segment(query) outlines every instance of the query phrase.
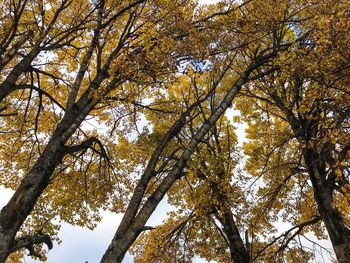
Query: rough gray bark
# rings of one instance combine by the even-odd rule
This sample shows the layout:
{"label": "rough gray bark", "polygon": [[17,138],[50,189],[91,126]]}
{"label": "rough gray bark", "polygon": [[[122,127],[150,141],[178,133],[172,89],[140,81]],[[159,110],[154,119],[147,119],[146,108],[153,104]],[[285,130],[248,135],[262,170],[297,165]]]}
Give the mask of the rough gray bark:
{"label": "rough gray bark", "polygon": [[29,173],[23,179],[12,197],[5,207],[1,210],[0,217],[0,262],[4,262],[12,248],[14,244],[16,234],[26,218],[32,210],[37,200],[48,184],[51,175],[56,167],[62,159],[65,153],[65,144],[69,138],[79,126],[90,110],[90,107],[86,106],[82,108],[77,107],[66,113],[62,120],[56,129],[47,145],[41,155],[33,166]]}
{"label": "rough gray bark", "polygon": [[219,222],[222,226],[222,230],[228,243],[229,248],[232,261],[235,263],[250,263],[251,261],[248,244],[244,244],[244,242],[240,235],[239,231],[236,224],[235,220],[230,208],[225,204],[229,203],[225,196],[221,194],[219,186],[214,182],[210,182],[213,192],[223,205],[219,207],[220,211],[215,211],[214,215]]}
{"label": "rough gray bark", "polygon": [[221,221],[221,222],[223,226],[223,230],[226,236],[229,243],[229,246],[231,257],[234,263],[249,263],[251,262],[249,253],[247,249],[244,244],[234,220],[233,216],[231,211],[227,210],[228,211],[224,211],[223,217]]}
{"label": "rough gray bark", "polygon": [[22,73],[27,71],[31,65],[31,64],[36,57],[37,57],[41,50],[37,45],[36,47],[34,47],[32,51],[19,62],[11,71],[7,77],[0,85],[0,102],[12,92],[16,89],[16,83],[18,79],[22,74]]}
{"label": "rough gray bark", "polygon": [[321,218],[325,225],[335,252],[337,259],[339,263],[350,263],[350,230],[345,224],[338,210],[334,205],[333,192],[333,186],[328,183],[326,179],[326,173],[323,168],[316,164],[321,160],[311,149],[305,149],[303,152],[304,158],[312,184],[315,198]]}

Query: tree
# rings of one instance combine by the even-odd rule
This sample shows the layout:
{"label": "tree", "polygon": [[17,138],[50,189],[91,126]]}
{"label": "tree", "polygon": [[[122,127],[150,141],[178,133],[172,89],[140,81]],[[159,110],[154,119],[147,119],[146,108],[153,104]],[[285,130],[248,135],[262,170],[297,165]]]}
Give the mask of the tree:
{"label": "tree", "polygon": [[[209,32],[214,27],[219,27],[221,32],[225,32],[224,37],[219,38],[219,43],[230,43],[230,46],[224,45],[224,51],[220,52],[219,60],[220,78],[221,82],[215,81],[219,87],[226,87],[227,92],[219,102],[210,115],[199,127],[198,132],[189,137],[188,142],[180,155],[175,159],[176,161],[162,181],[157,178],[157,188],[148,196],[143,196],[153,176],[158,176],[153,157],[161,153],[158,149],[150,159],[149,165],[142,176],[131,200],[121,223],[101,262],[120,262],[128,249],[142,231],[146,230],[145,223],[157,205],[169,189],[181,176],[187,163],[191,158],[200,142],[215,124],[219,118],[229,106],[234,98],[244,85],[253,79],[258,79],[267,73],[276,69],[269,63],[275,56],[291,47],[293,43],[298,44],[304,37],[304,32],[292,38],[286,37],[291,34],[287,28],[295,16],[299,15],[300,6],[296,6],[294,10],[289,10],[289,6],[284,2],[280,6],[280,17],[275,14],[273,19],[265,21],[266,13],[253,12],[249,3],[241,6],[233,5],[229,6],[229,11],[219,11],[198,21],[210,21],[214,18],[218,17],[213,24],[208,25]],[[270,10],[275,4],[273,3],[260,3],[262,9]],[[223,19],[222,14],[228,14],[235,18],[231,20]],[[227,65],[222,58],[229,62],[229,71],[222,70],[223,66]],[[274,19],[279,19],[280,24],[276,25]],[[167,133],[163,138],[169,138]],[[173,131],[174,126],[168,130]],[[255,1],[253,7],[257,7]],[[231,11],[231,7],[236,12]],[[242,22],[241,17],[245,17]],[[243,72],[241,68],[246,68]],[[144,204],[141,202],[145,198]],[[233,34],[226,33],[233,32]]]}
{"label": "tree", "polygon": [[[182,36],[181,26],[186,22],[186,15],[194,8],[190,1],[167,3],[162,1],[149,3],[142,1],[11,1],[6,5],[2,5],[3,10],[8,8],[2,34],[2,80],[1,84],[3,125],[2,150],[3,160],[2,183],[17,190],[9,202],[2,210],[0,216],[0,245],[1,263],[5,260],[9,253],[19,246],[19,239],[15,240],[15,236],[47,187],[46,200],[56,196],[57,187],[63,186],[68,192],[59,194],[56,202],[44,208],[53,211],[56,207],[62,210],[57,213],[65,220],[75,222],[74,213],[81,214],[80,224],[85,224],[89,216],[89,209],[81,203],[86,201],[95,212],[103,205],[102,200],[109,200],[108,192],[115,187],[113,181],[101,180],[101,169],[108,171],[112,164],[108,157],[106,147],[97,137],[96,132],[85,132],[81,125],[88,116],[97,116],[100,121],[113,122],[113,115],[106,116],[119,100],[119,106],[128,109],[130,104],[143,106],[131,99],[152,90],[150,86],[170,78],[181,58],[194,55],[189,47],[198,45],[193,42],[194,38]],[[87,183],[89,175],[93,175],[90,184],[102,185],[107,190],[98,194],[100,199],[95,203],[85,186],[86,196],[82,198],[75,195],[73,185],[83,189],[82,178]],[[73,200],[79,204],[76,212],[73,207],[66,209],[63,200]],[[170,10],[172,15],[177,13],[182,20],[171,21]],[[152,14],[158,10],[163,10],[157,15]],[[43,52],[47,52],[44,57],[39,57]],[[36,211],[41,212],[39,206]]]}
{"label": "tree", "polygon": [[[280,93],[276,91],[279,82],[290,85],[301,82],[309,88],[320,76],[311,74],[306,77],[297,70],[298,66],[309,61],[328,61],[332,65],[341,58],[346,43],[341,42],[346,31],[336,37],[334,51],[320,41],[325,35],[334,33],[334,29],[324,30],[322,24],[327,10],[337,10],[346,7],[346,3],[332,6],[305,1],[247,1],[240,4],[232,0],[205,7],[198,7],[195,2],[158,0],[152,1],[24,1],[9,1],[9,10],[3,21],[0,88],[2,133],[1,140],[1,184],[17,190],[0,214],[0,262],[4,262],[10,253],[22,247],[28,247],[33,255],[38,255],[41,242],[51,246],[48,234],[55,235],[57,229],[50,221],[56,217],[74,224],[86,225],[92,228],[99,217],[98,210],[102,208],[125,214],[111,243],[103,257],[101,262],[120,262],[127,251],[143,231],[152,229],[145,224],[162,198],[187,176],[191,169],[200,170],[194,179],[211,191],[224,205],[231,197],[222,186],[207,179],[214,167],[205,167],[210,162],[208,153],[199,159],[204,148],[215,144],[214,148],[226,143],[219,137],[215,140],[217,125],[238,94],[249,95],[248,108],[243,111],[247,120],[254,120],[250,127],[263,123],[264,130],[272,135],[256,137],[259,133],[251,134],[253,140],[275,147],[287,137],[277,128],[286,126],[289,134],[297,137],[297,142],[287,144],[290,152],[310,141],[302,127],[293,119],[297,112],[280,103]],[[287,247],[289,241],[311,224],[318,222],[319,217],[304,213],[305,207],[315,212],[314,200],[330,234],[340,263],[344,256],[341,251],[348,234],[332,237],[332,220],[327,217],[331,211],[339,219],[336,209],[327,204],[328,210],[322,212],[323,201],[310,195],[310,190],[323,191],[315,183],[312,188],[294,183],[288,187],[306,193],[309,203],[296,214],[302,217],[293,220],[294,228],[281,237],[260,245],[254,253],[261,258],[278,257]],[[287,167],[277,179],[272,177],[269,168],[266,177],[268,183],[264,193],[273,198],[262,198],[269,208],[280,210],[276,204],[285,204],[289,210],[301,203],[288,196],[284,186],[293,175],[287,174],[292,170],[301,176],[307,172],[313,182],[314,165],[318,152],[302,150],[297,156],[292,155],[293,164]],[[248,262],[253,255],[248,245],[239,235],[239,222],[233,222],[232,207],[219,206],[217,218],[223,228],[231,258],[239,262]],[[343,159],[332,153],[329,157],[338,158],[334,174],[345,173],[341,180],[346,181],[347,130],[341,129],[336,133],[342,144],[333,144],[333,153],[342,147]],[[327,118],[338,116],[337,127],[347,122],[345,93],[339,92],[340,109],[333,103],[327,104],[331,110]],[[265,217],[255,217],[262,232],[270,227]],[[346,77],[342,76],[348,66],[345,59],[337,73],[346,84]],[[104,132],[86,127],[89,121],[105,127]],[[256,144],[247,149],[248,155],[257,160],[262,156],[254,154]],[[273,125],[264,116],[266,111],[277,114]],[[281,154],[271,161],[266,157],[268,167],[279,164]],[[253,175],[263,166],[260,161],[258,167],[247,167]],[[319,114],[319,106],[307,113],[313,118]],[[344,21],[333,16],[334,21],[342,30]],[[148,123],[141,131],[137,121],[142,119]],[[255,109],[255,99],[267,104]],[[310,107],[310,97],[318,95],[310,92],[305,108]],[[222,174],[226,165],[217,167],[216,174]],[[275,106],[265,95],[275,95]],[[342,188],[346,196],[346,183],[333,188]],[[252,211],[252,218],[262,212],[257,209]],[[286,78],[293,71],[298,78]],[[284,160],[290,156],[289,152],[282,156]],[[211,230],[214,239],[219,233]],[[307,125],[315,129],[313,121]],[[223,137],[231,138],[230,132]],[[348,17],[346,12],[339,16]],[[192,167],[196,160],[200,162]]]}
{"label": "tree", "polygon": [[[275,176],[282,177],[285,183],[296,180],[296,175],[303,176],[303,191],[307,194],[310,185],[312,187],[314,201],[317,205],[318,211],[330,237],[339,262],[349,262],[349,238],[348,199],[347,190],[349,182],[348,174],[349,138],[348,127],[349,117],[348,79],[349,75],[346,56],[347,51],[345,47],[349,38],[343,34],[348,26],[348,14],[342,11],[350,9],[348,3],[328,1],[323,1],[307,11],[313,28],[303,49],[296,48],[287,57],[280,57],[281,64],[277,62],[279,70],[250,87],[244,93],[250,98],[248,104],[252,106],[247,110],[240,106],[245,113],[251,125],[250,137],[253,141],[247,150],[252,162],[249,168],[256,174],[265,174],[264,177]],[[267,151],[261,147],[266,144],[270,146],[271,150]],[[243,105],[248,105],[246,100]]]}
{"label": "tree", "polygon": [[[188,170],[181,180],[177,181],[168,193],[170,203],[178,209],[169,213],[168,219],[161,225],[144,235],[137,241],[132,250],[136,256],[135,262],[159,262],[176,261],[191,262],[195,255],[208,261],[223,262],[268,262],[272,261],[281,262],[308,262],[314,256],[301,243],[299,248],[293,242],[299,243],[297,236],[302,235],[310,230],[310,226],[320,222],[320,217],[316,216],[307,221],[302,221],[278,236],[274,235],[273,218],[272,213],[266,209],[265,213],[261,213],[262,203],[251,200],[257,196],[254,191],[246,192],[247,186],[252,182],[236,166],[240,159],[233,128],[225,118],[221,118],[218,123],[205,138],[189,164]],[[200,114],[205,116],[205,112]]]}

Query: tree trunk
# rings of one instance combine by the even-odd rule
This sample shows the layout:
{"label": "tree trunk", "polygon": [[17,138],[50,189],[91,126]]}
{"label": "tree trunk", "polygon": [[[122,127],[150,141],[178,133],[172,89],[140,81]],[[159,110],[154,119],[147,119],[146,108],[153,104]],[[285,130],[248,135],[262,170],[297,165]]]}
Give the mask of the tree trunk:
{"label": "tree trunk", "polygon": [[251,262],[249,252],[248,252],[240,235],[238,229],[236,225],[231,211],[227,210],[230,208],[225,208],[225,210],[222,218],[220,221],[223,226],[223,230],[229,243],[229,246],[231,257],[234,263],[249,263]]}
{"label": "tree trunk", "polygon": [[242,87],[247,81],[251,72],[256,68],[274,56],[270,54],[252,63],[242,74],[240,78],[235,82],[218,107],[213,112],[209,119],[205,122],[203,124],[199,130],[193,137],[177,162],[169,173],[163,180],[151,196],[147,200],[135,217],[129,218],[125,221],[123,217],[122,222],[133,222],[127,226],[123,224],[120,224],[116,233],[101,260],[101,263],[112,263],[121,262],[129,248],[144,229],[145,224],[159,203],[175,181],[181,177],[182,172],[185,167],[187,162],[191,157],[197,146],[203,138],[216,123],[219,118],[224,114],[227,108],[231,105],[232,101]]}
{"label": "tree trunk", "polygon": [[310,149],[305,149],[303,152],[305,163],[307,166],[309,174],[313,187],[314,195],[320,215],[325,225],[331,240],[337,259],[339,263],[350,263],[350,230],[346,226],[338,210],[334,205],[333,192],[333,188],[326,179],[325,172],[317,163],[319,159],[315,153]]}
{"label": "tree trunk", "polygon": [[18,79],[21,75],[22,74],[28,70],[31,65],[33,61],[41,51],[39,47],[35,46],[31,52],[26,56],[17,64],[15,65],[9,74],[6,78],[0,85],[0,102],[16,89],[16,83]]}
{"label": "tree trunk", "polygon": [[[314,148],[307,147],[302,150],[304,160],[312,185],[315,199],[318,211],[330,237],[332,245],[339,263],[350,263],[350,231],[345,224],[340,214],[335,205],[333,197],[334,184],[329,177],[327,180],[327,176],[325,160],[321,156]],[[285,107],[280,106],[284,103],[279,102],[280,109],[285,112],[289,123],[295,135],[299,142],[300,147],[303,147],[308,140],[313,136],[309,135],[313,132],[305,127],[312,126],[305,123],[303,123],[295,117],[292,111],[288,111]]]}
{"label": "tree trunk", "polygon": [[[209,181],[212,190],[217,199],[220,200],[221,205],[215,209],[215,213],[214,214],[216,218],[221,224],[223,227],[223,231],[228,242],[231,258],[234,263],[249,263],[251,262],[249,250],[248,251],[249,247],[246,247],[241,237],[238,229],[233,215],[231,209],[227,204],[230,203],[225,194],[221,194],[220,187],[215,181]],[[218,174],[222,176],[224,175],[224,168],[220,166]]]}
{"label": "tree trunk", "polygon": [[65,114],[65,115],[53,134],[49,142],[41,155],[31,169],[28,174],[24,177],[16,191],[5,207],[0,211],[0,263],[3,263],[9,254],[9,251],[15,240],[16,234],[29,214],[30,214],[36,202],[49,183],[49,180],[56,167],[61,161],[65,153],[65,149],[64,145],[86,116],[88,111],[75,109]]}

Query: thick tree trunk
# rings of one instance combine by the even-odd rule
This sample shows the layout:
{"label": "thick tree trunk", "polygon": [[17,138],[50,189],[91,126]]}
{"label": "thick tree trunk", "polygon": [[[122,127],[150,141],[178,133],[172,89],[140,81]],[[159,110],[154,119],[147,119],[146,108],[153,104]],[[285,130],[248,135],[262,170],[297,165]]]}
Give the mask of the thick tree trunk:
{"label": "thick tree trunk", "polygon": [[319,160],[313,151],[309,149],[303,150],[305,162],[308,168],[309,175],[313,186],[314,194],[315,199],[318,207],[318,210],[327,230],[331,240],[337,259],[339,263],[350,263],[350,230],[346,226],[338,210],[334,205],[333,192],[333,188],[326,179],[325,173],[322,168],[317,165],[317,161]]}
{"label": "thick tree trunk", "polygon": [[10,249],[13,244],[16,234],[26,218],[30,213],[43,190],[47,187],[50,176],[62,157],[62,147],[57,147],[59,142],[55,141],[51,141],[45,149],[43,153],[29,173],[25,177],[7,205],[1,210],[0,217],[0,254],[6,258]]}
{"label": "thick tree trunk", "polygon": [[8,255],[9,251],[15,240],[16,234],[26,218],[31,212],[37,200],[48,184],[50,177],[59,163],[62,159],[65,153],[65,148],[64,146],[68,139],[74,132],[86,116],[88,111],[84,110],[73,110],[66,114],[56,129],[46,147],[41,155],[33,166],[29,173],[24,177],[15,193],[5,207],[1,210],[0,217],[0,263],[4,262]]}
{"label": "thick tree trunk", "polygon": [[147,221],[154,211],[159,203],[168,191],[172,185],[179,177],[185,165],[185,161],[183,157],[177,164],[176,164],[171,172],[166,176],[162,182],[157,188],[153,194],[149,197],[144,205],[140,210],[136,217],[128,219],[133,222],[127,227],[120,225],[108,248],[100,261],[104,263],[121,262],[123,259],[130,246],[131,246],[138,236],[144,229],[145,225]]}
{"label": "thick tree trunk", "polygon": [[[318,211],[330,237],[332,245],[339,263],[350,263],[350,229],[345,224],[340,213],[335,206],[333,197],[334,187],[334,181],[327,177],[326,166],[324,158],[315,150],[309,147],[307,147],[302,150],[304,160],[312,185],[315,199]],[[284,107],[280,107],[282,111],[285,111],[289,123],[302,148],[311,136],[311,130],[304,130],[308,127],[307,123],[303,123],[294,116],[293,112],[289,111]],[[284,103],[278,102],[279,106]]]}

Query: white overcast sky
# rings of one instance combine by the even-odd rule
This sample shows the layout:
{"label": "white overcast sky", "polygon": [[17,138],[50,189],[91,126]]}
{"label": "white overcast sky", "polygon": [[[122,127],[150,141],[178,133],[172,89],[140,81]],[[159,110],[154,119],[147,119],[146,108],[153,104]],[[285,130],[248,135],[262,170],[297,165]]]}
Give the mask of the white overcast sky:
{"label": "white overcast sky", "polygon": [[[102,212],[103,218],[96,228],[92,231],[88,229],[67,224],[63,224],[60,231],[59,236],[63,242],[59,245],[54,243],[54,247],[48,254],[48,263],[86,263],[84,262],[94,263],[98,262],[109,244],[114,234],[121,219],[122,215],[108,212]],[[166,213],[171,210],[171,208],[164,199],[159,205],[147,224],[147,225],[154,226],[159,225],[166,217]],[[13,192],[0,186],[0,209],[6,204]],[[240,125],[237,130],[240,144],[244,141],[244,133],[245,127],[244,125]],[[219,0],[200,0],[199,3],[204,4],[209,4],[217,2]],[[129,255],[127,255],[123,261],[125,263],[132,263],[134,259]],[[28,257],[24,261],[28,263],[39,262],[33,260]],[[232,117],[234,111],[228,111],[228,117]],[[323,243],[328,247],[330,247],[329,241]],[[281,228],[286,228],[282,223]],[[203,262],[201,259],[196,262]],[[326,260],[327,263],[331,261]]]}

